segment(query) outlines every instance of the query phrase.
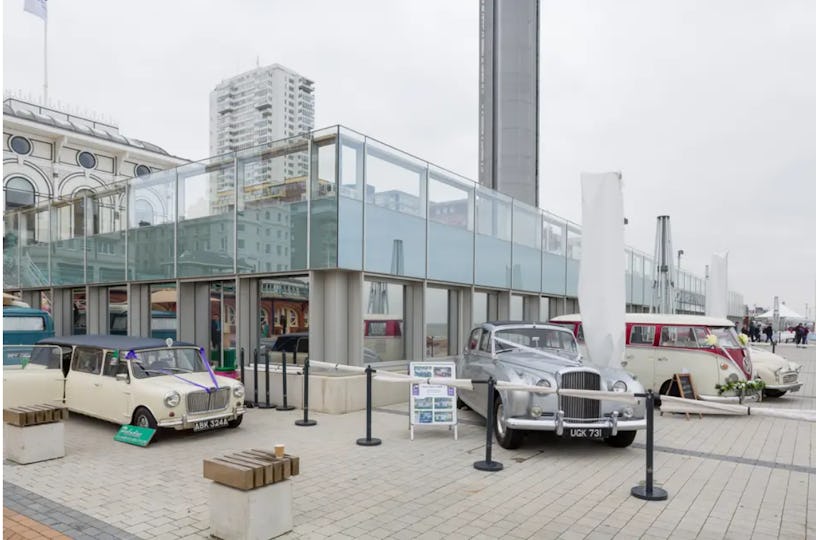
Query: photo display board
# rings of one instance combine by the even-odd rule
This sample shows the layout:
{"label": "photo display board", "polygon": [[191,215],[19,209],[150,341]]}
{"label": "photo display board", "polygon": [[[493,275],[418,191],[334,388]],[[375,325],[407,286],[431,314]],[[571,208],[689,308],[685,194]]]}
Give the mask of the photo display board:
{"label": "photo display board", "polygon": [[[410,393],[410,407],[409,416],[410,420],[411,440],[413,440],[414,426],[419,425],[442,425],[453,426],[455,439],[458,439],[457,418],[457,404],[456,388],[449,386],[432,384],[412,383]],[[422,362],[411,362],[409,366],[409,375],[424,378],[434,377],[439,378],[455,379],[455,363],[447,361],[426,361]]]}

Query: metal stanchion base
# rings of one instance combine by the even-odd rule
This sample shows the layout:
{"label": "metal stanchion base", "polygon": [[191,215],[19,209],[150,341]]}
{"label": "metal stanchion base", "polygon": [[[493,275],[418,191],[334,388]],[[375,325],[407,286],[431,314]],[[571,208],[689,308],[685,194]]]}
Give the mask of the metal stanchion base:
{"label": "metal stanchion base", "polygon": [[299,419],[301,420],[297,420],[293,423],[297,426],[313,426],[317,424],[318,423],[314,420],[310,420],[312,419],[307,420]]}
{"label": "metal stanchion base", "polygon": [[277,405],[272,404],[266,405],[268,404],[260,403],[256,403],[252,406],[254,406],[254,408],[263,409],[275,409]]}
{"label": "metal stanchion base", "polygon": [[668,495],[666,491],[658,487],[653,487],[650,493],[645,486],[638,485],[631,489],[631,495],[637,498],[644,500],[655,501],[666,500]]}
{"label": "metal stanchion base", "polygon": [[375,438],[365,439],[367,438],[361,438],[356,441],[357,445],[364,446],[376,446],[381,444],[382,443],[381,439]]}
{"label": "metal stanchion base", "polygon": [[288,411],[293,410],[296,408],[294,406],[288,405],[285,406],[281,405],[282,406],[277,406],[277,410],[280,411]]}
{"label": "metal stanchion base", "polygon": [[499,471],[503,469],[503,464],[499,462],[493,461],[478,461],[473,464],[475,469],[483,471],[491,472],[495,472]]}

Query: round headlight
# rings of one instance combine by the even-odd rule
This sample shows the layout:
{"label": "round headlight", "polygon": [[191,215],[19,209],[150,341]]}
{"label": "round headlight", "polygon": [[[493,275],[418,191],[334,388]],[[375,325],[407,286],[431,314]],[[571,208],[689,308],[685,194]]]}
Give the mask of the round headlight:
{"label": "round headlight", "polygon": [[164,403],[167,407],[172,408],[177,406],[180,402],[180,394],[175,391],[171,391],[164,396]]}
{"label": "round headlight", "polygon": [[622,416],[627,419],[632,418],[634,412],[632,407],[625,407],[622,411]]}
{"label": "round headlight", "polygon": [[739,378],[737,374],[735,373],[730,373],[726,378],[726,382],[731,383],[737,382]]}
{"label": "round headlight", "polygon": [[240,398],[244,396],[245,392],[244,386],[242,385],[238,385],[233,387],[233,393],[236,398]]}
{"label": "round headlight", "polygon": [[537,381],[535,385],[540,387],[551,388],[552,386],[549,380],[545,379],[541,379]]}
{"label": "round headlight", "polygon": [[628,387],[627,386],[625,382],[621,380],[617,380],[612,386],[612,390],[616,392],[626,392]]}

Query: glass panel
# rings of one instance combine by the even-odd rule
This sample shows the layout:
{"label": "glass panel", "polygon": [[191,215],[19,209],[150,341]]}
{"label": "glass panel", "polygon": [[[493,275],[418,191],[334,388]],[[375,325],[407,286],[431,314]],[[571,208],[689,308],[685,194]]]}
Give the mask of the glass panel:
{"label": "glass panel", "polygon": [[167,283],[163,284],[150,284],[151,304],[150,336],[154,338],[165,339],[170,338],[177,339],[177,295],[175,283]]}
{"label": "glass panel", "polygon": [[[259,314],[260,324],[260,344],[266,346],[268,350],[278,351],[290,353],[297,352],[308,353],[309,321],[309,282],[307,277],[286,277],[284,278],[262,280],[260,284]],[[284,335],[288,337],[279,338]]]}
{"label": "glass panel", "polygon": [[337,268],[338,208],[337,181],[337,127],[313,133],[311,188],[310,259],[309,268]]}
{"label": "glass panel", "polygon": [[578,282],[579,276],[581,252],[581,233],[579,228],[575,224],[568,223],[567,227],[566,254],[567,263],[566,286],[566,296],[577,297]]}
{"label": "glass panel", "polygon": [[632,259],[633,255],[631,251],[627,249],[625,252],[625,298],[627,304],[632,304]]}
{"label": "glass panel", "polygon": [[361,270],[363,266],[362,256],[363,250],[363,216],[364,158],[364,141],[362,137],[341,128],[340,133],[339,169],[340,175],[339,180],[340,184],[338,206],[338,239],[337,266],[345,269]]}
{"label": "glass panel", "polygon": [[19,226],[19,212],[7,211],[4,214],[3,259],[3,287],[6,289],[19,286],[19,272],[20,264],[19,239],[20,235]]}
{"label": "glass panel", "polygon": [[83,204],[85,199],[77,199],[54,201],[51,211],[51,276],[53,285],[61,285],[80,284],[85,282],[84,254],[85,240],[83,233],[84,225],[84,220],[76,221],[76,207]]}
{"label": "glass panel", "polygon": [[510,288],[511,234],[511,207],[512,199],[506,196],[481,187],[476,187],[476,218],[475,283],[481,285],[487,285],[505,288]]}
{"label": "glass panel", "polygon": [[[23,210],[20,214],[19,230],[20,234],[18,241],[20,245],[19,275],[21,287],[47,286],[49,282],[49,273],[48,262],[50,237],[49,224],[49,210],[47,197],[38,197],[38,203],[37,207]],[[82,267],[80,262],[80,284],[82,281]]]}
{"label": "glass panel", "polygon": [[541,280],[542,276],[541,269],[542,260],[541,255],[541,244],[542,228],[538,210],[530,206],[514,201],[513,210],[513,254],[512,289],[539,292],[541,289]]}
{"label": "glass panel", "polygon": [[426,231],[425,210],[426,164],[398,151],[369,140],[366,147],[365,224],[365,269],[369,271],[417,277],[426,277]]}
{"label": "glass panel", "polygon": [[510,320],[524,320],[523,309],[523,297],[519,295],[511,295],[510,302]]}
{"label": "glass panel", "polygon": [[87,199],[87,204],[93,217],[86,240],[87,266],[87,279],[89,283],[122,282],[126,280],[126,264],[125,241],[127,212],[125,187],[106,192],[97,194]]}
{"label": "glass panel", "polygon": [[[178,209],[177,272],[179,277],[226,274],[234,272],[234,184],[232,178],[235,164],[233,153],[186,165],[177,169],[178,187]],[[258,254],[260,246],[256,247],[257,233],[252,227],[238,235],[246,242],[253,244],[253,252]]]}
{"label": "glass panel", "polygon": [[108,333],[112,335],[127,335],[128,323],[128,304],[127,287],[123,286],[111,287],[108,290],[108,313],[109,317],[108,324]]}
{"label": "glass panel", "polygon": [[546,297],[540,297],[539,312],[539,321],[545,322],[550,320],[550,298]]}
{"label": "glass panel", "polygon": [[428,183],[428,226],[429,230],[428,243],[428,278],[469,284],[473,282],[473,238],[475,188],[472,183],[436,168],[431,168]]}
{"label": "glass panel", "polygon": [[174,245],[176,210],[176,170],[167,170],[131,179],[128,200],[129,227],[128,234],[128,263],[129,279],[140,280],[175,277],[175,250]]}
{"label": "glass panel", "polygon": [[547,213],[543,213],[542,218],[542,292],[560,295],[565,294],[566,280],[566,263],[564,255],[564,238],[566,234],[566,226],[565,222]]}
{"label": "glass panel", "polygon": [[308,138],[299,136],[238,153],[238,179],[239,189],[238,216],[238,260],[239,272],[276,272],[306,268],[308,188]]}
{"label": "glass panel", "polygon": [[404,316],[404,285],[378,281],[366,280],[364,284],[364,300],[367,306],[364,322],[364,363],[382,361],[405,360],[405,347],[403,326]]}
{"label": "glass panel", "polygon": [[475,291],[473,294],[473,302],[472,319],[473,327],[488,320],[488,293],[479,291]]}
{"label": "glass panel", "polygon": [[426,294],[425,312],[426,326],[426,357],[434,357],[447,356],[450,354],[449,350],[448,329],[449,331],[448,310],[448,289],[426,287]]}
{"label": "glass panel", "polygon": [[80,289],[72,289],[72,317],[73,321],[72,326],[72,335],[85,335],[87,332],[87,316],[86,293],[84,288]]}
{"label": "glass panel", "polygon": [[233,281],[214,282],[210,286],[210,349],[208,359],[210,363],[219,367],[235,368],[236,364],[236,348],[237,324],[235,294],[235,286]]}

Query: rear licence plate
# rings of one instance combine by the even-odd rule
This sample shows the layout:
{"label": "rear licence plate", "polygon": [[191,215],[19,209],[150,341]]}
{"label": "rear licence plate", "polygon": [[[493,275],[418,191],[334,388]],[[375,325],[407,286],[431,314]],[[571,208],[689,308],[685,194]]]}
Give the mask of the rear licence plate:
{"label": "rear licence plate", "polygon": [[569,428],[567,431],[567,435],[572,438],[603,438],[611,436],[611,430],[603,428]]}
{"label": "rear licence plate", "polygon": [[193,431],[196,432],[228,426],[228,420],[224,418],[202,421],[194,423],[193,427]]}

